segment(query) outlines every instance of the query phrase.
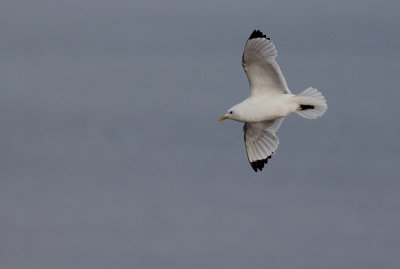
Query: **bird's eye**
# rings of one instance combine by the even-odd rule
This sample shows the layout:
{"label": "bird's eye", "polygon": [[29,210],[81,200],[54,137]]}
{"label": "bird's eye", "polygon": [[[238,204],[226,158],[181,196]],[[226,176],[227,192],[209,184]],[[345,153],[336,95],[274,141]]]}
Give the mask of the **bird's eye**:
{"label": "bird's eye", "polygon": [[234,112],[232,111],[228,112],[231,114]]}

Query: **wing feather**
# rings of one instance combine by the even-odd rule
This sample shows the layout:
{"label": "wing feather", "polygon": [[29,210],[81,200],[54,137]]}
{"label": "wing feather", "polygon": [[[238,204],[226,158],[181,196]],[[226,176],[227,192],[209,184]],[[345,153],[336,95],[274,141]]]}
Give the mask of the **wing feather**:
{"label": "wing feather", "polygon": [[259,30],[255,30],[250,36],[245,46],[242,58],[242,65],[249,81],[250,87],[251,95],[257,95],[269,93],[290,93],[285,80],[279,66],[275,60],[277,53],[276,49],[272,41],[264,35]]}
{"label": "wing feather", "polygon": [[249,161],[252,168],[257,172],[257,168],[261,171],[272,155],[277,149],[279,143],[279,139],[275,134],[279,128],[284,118],[278,118],[278,119],[267,121],[250,123],[246,122],[244,126],[244,138],[246,149],[247,156]]}

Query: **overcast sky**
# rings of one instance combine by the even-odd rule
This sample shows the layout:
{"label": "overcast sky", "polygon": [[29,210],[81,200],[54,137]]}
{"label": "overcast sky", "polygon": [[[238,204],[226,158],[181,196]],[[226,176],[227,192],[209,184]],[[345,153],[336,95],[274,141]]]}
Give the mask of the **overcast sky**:
{"label": "overcast sky", "polygon": [[[400,261],[399,100],[400,66],[399,1],[313,1],[141,1],[81,1],[5,1],[0,2],[0,268],[21,268],[164,268],[400,268]],[[297,94],[310,86],[318,88],[327,99],[328,112],[319,120],[307,120],[293,114],[284,121],[278,133],[280,144],[278,150],[261,173],[254,173],[246,158],[241,124],[231,121],[217,122],[218,118],[230,107],[248,96],[248,82],[241,66],[241,55],[246,40],[254,29],[260,29],[273,40],[278,50],[278,62],[292,91]]]}

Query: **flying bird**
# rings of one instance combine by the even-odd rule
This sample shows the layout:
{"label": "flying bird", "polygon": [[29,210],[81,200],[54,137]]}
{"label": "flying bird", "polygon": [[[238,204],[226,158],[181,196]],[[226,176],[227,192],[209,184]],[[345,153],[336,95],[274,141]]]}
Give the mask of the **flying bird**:
{"label": "flying bird", "polygon": [[254,30],[247,41],[244,50],[242,58],[242,65],[249,81],[250,89],[250,96],[240,103],[235,105],[228,110],[226,114],[219,119],[219,121],[229,119],[245,123],[243,129],[247,156],[250,164],[254,171],[261,170],[271,157],[276,152],[279,142],[279,140],[276,134],[284,118],[290,114],[295,113],[307,119],[314,119],[323,115],[327,109],[326,101],[321,92],[314,88],[310,87],[297,95],[292,94],[287,85],[279,66],[275,60],[277,53],[276,49],[272,41],[259,30]]}

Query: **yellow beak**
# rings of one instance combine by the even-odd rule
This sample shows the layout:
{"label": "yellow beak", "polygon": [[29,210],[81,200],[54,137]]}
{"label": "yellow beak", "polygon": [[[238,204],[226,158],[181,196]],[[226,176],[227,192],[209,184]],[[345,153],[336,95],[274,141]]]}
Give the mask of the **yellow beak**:
{"label": "yellow beak", "polygon": [[218,119],[218,121],[222,121],[226,119],[228,119],[228,117],[226,116],[222,116],[222,117]]}

